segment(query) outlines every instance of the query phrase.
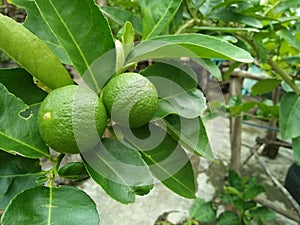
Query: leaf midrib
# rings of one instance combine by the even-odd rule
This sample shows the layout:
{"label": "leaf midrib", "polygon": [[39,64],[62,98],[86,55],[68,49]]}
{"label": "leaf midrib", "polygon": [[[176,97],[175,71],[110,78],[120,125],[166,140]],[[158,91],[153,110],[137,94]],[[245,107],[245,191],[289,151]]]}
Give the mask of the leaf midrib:
{"label": "leaf midrib", "polygon": [[41,175],[43,173],[41,172],[35,172],[37,173],[33,173],[19,174],[4,175],[0,175],[0,178],[10,178],[25,177]]}
{"label": "leaf midrib", "polygon": [[[145,39],[147,39],[151,37],[151,36],[163,20],[165,16],[169,11],[169,10],[171,7],[172,4],[173,6],[174,0],[168,5],[168,7],[165,11],[163,15],[162,15],[160,19],[153,28],[151,32],[149,33]],[[171,21],[174,16],[177,13],[178,7],[179,9],[181,2],[177,8],[177,10],[173,12],[171,17],[170,17],[168,21]],[[167,23],[158,31],[160,32],[156,35],[159,35],[162,31],[169,23]]]}
{"label": "leaf midrib", "polygon": [[[1,131],[0,132],[0,137],[1,135],[4,136],[6,138],[7,138],[17,143],[27,147],[28,148],[34,150],[34,151],[39,153],[47,157],[49,157],[49,154],[47,154],[35,147],[27,144],[27,143],[24,142],[14,138],[8,135],[7,135]],[[13,150],[8,150],[11,151],[15,151]]]}
{"label": "leaf midrib", "polygon": [[189,193],[191,192],[190,188],[186,186],[186,185],[181,182],[166,170],[157,162],[146,154],[136,145],[131,141],[132,140],[126,139],[130,141],[130,142],[135,148],[140,149],[139,152],[146,157],[153,163],[157,166],[163,171],[170,177],[186,189]]}

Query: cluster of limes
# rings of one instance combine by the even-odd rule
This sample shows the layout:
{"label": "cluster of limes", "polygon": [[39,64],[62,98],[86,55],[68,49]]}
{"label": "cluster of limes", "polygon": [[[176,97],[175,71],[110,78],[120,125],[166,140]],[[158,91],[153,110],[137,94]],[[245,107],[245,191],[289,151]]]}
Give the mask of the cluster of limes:
{"label": "cluster of limes", "polygon": [[42,139],[53,149],[59,152],[75,154],[91,149],[98,143],[106,128],[107,124],[108,118],[120,125],[132,128],[136,128],[147,124],[153,117],[158,105],[158,96],[156,88],[150,80],[140,74],[134,73],[123,73],[111,79],[104,88],[99,96],[90,89],[76,85],[70,85],[55,89],[49,93],[42,103],[39,110],[37,122]]}

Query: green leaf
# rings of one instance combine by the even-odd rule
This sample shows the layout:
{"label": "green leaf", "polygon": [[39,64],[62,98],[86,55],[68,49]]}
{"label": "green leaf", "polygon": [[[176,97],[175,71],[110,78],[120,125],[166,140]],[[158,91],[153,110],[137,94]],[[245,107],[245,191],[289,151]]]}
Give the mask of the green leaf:
{"label": "green leaf", "polygon": [[177,114],[183,117],[188,118],[195,118],[201,115],[206,108],[206,99],[202,92],[197,88],[197,76],[191,67],[182,64],[175,61],[165,61],[165,63],[155,63],[151,66],[147,67],[148,68],[140,73],[146,76],[154,84],[158,92],[158,96],[160,97],[158,109],[154,117],[158,118],[162,118],[170,114]]}
{"label": "green leaf", "polygon": [[276,214],[268,208],[263,206],[261,207],[259,207],[252,211],[251,210],[250,216],[254,218],[252,219],[261,223],[262,224],[266,224],[264,223],[275,219],[276,218]]}
{"label": "green leaf", "polygon": [[85,165],[88,172],[95,182],[99,184],[103,188],[106,193],[116,200],[125,203],[130,203],[135,201],[135,194],[143,195],[148,193],[153,188],[153,179],[147,165],[142,158],[138,151],[127,145],[129,144],[122,143],[117,140],[109,139],[103,139],[101,143],[92,150],[82,154],[82,157]]}
{"label": "green leaf", "polygon": [[289,44],[299,51],[300,51],[300,42],[296,39],[294,33],[293,35],[292,31],[284,29],[279,30],[277,33],[281,38],[282,38]]}
{"label": "green leaf", "polygon": [[300,98],[296,94],[292,92],[288,92],[281,97],[280,104],[280,111],[279,120],[280,130],[282,138],[283,139],[285,140],[289,138],[295,138],[300,136],[300,128],[299,130],[300,125],[299,120],[300,122]]}
{"label": "green leaf", "polygon": [[196,198],[198,199],[195,199],[192,205],[189,209],[189,217],[191,217],[195,219],[200,222],[211,222],[215,220],[216,218],[216,212],[213,207],[212,202],[207,202],[202,199]]}
{"label": "green leaf", "polygon": [[205,127],[201,118],[200,117],[192,119],[187,119],[174,115],[170,115],[162,119],[166,125],[169,132],[173,135],[175,135],[177,141],[186,149],[190,151],[206,158],[210,160],[214,160],[214,157],[212,153],[211,148],[206,131]]}
{"label": "green leaf", "polygon": [[217,225],[240,225],[241,223],[240,219],[238,214],[232,211],[226,211],[222,213],[221,213],[218,218],[217,223]]}
{"label": "green leaf", "polygon": [[146,41],[144,41],[137,45],[131,53],[128,58],[128,63],[141,61],[151,59],[156,59],[177,58],[184,57],[199,58],[209,58],[226,59],[249,63],[253,61],[253,59],[249,53],[244,50],[233,45],[227,42],[211,36],[200,34],[180,34],[176,35],[167,35],[156,37]]}
{"label": "green leaf", "polygon": [[0,149],[13,154],[19,154],[29,158],[38,158],[49,157],[48,148],[42,140],[39,134],[35,116],[31,114],[26,118],[21,115],[28,107],[22,100],[13,95],[0,83],[0,145]]}
{"label": "green leaf", "polygon": [[299,137],[293,138],[292,141],[292,147],[294,158],[295,163],[298,165],[300,165],[300,135]]}
{"label": "green leaf", "polygon": [[255,96],[267,93],[273,91],[281,82],[280,80],[276,79],[263,79],[265,80],[260,80],[256,83],[254,85],[252,88],[252,95]]}
{"label": "green leaf", "polygon": [[0,15],[0,49],[12,58],[30,73],[49,88],[54,89],[69,84],[73,84],[73,82],[69,75],[58,59],[51,51],[46,44],[28,30],[23,26],[12,19],[6,16]]}
{"label": "green leaf", "polygon": [[21,68],[11,68],[9,69],[0,69],[0,83],[1,83],[6,86],[6,87],[10,93],[14,94],[16,97],[21,98],[33,111],[33,109],[37,110],[40,104],[43,100],[46,97],[47,93],[43,91],[34,84],[33,81],[32,76],[25,70]]}
{"label": "green leaf", "polygon": [[[167,0],[163,1],[153,0],[140,0],[139,3],[140,8],[142,16],[143,34],[143,40],[148,39],[152,37],[157,36],[164,32],[174,18],[182,3],[182,0]],[[159,7],[156,6],[159,4]]]}
{"label": "green leaf", "polygon": [[254,198],[265,191],[264,187],[263,187],[260,185],[257,185],[253,186],[246,188],[243,194],[244,195],[244,199],[252,199]]}
{"label": "green leaf", "polygon": [[260,20],[259,20],[254,17],[249,16],[242,14],[231,12],[216,12],[218,13],[214,13],[209,16],[210,19],[215,19],[223,21],[231,21],[239,23],[241,23],[257,28],[262,28],[263,26],[263,25]]}
{"label": "green leaf", "polygon": [[[60,48],[64,50],[76,68],[83,78],[92,89],[99,92],[103,85],[112,74],[115,68],[115,46],[111,32],[107,21],[93,0],[74,0],[71,5],[64,1],[57,1],[53,2],[48,0],[35,0],[31,1],[17,0],[11,0],[10,2],[26,9],[28,13],[26,24],[28,28],[43,40],[56,48]],[[91,66],[94,62],[98,65]],[[102,64],[100,68],[98,64]],[[106,68],[102,68],[104,64]]]}
{"label": "green leaf", "polygon": [[193,61],[197,63],[207,70],[207,71],[219,81],[220,81],[224,78],[222,78],[222,74],[219,68],[216,64],[216,63],[211,60],[207,59],[203,59],[197,58],[199,59],[193,59]]}
{"label": "green leaf", "polygon": [[35,159],[30,159],[24,158],[20,156],[16,156],[2,151],[0,151],[0,210],[4,210],[12,198],[17,194],[25,189],[33,187],[37,185],[36,181],[41,175],[40,161]]}
{"label": "green leaf", "polygon": [[65,165],[59,169],[58,174],[61,177],[69,179],[75,182],[79,182],[89,178],[89,175],[86,170],[83,163],[81,162],[72,162]]}
{"label": "green leaf", "polygon": [[134,30],[132,25],[128,20],[124,25],[124,32],[121,39],[122,41],[123,48],[124,50],[124,54],[126,58],[130,52],[134,47]]}
{"label": "green leaf", "polygon": [[[74,187],[68,186],[62,186],[58,188],[50,187],[51,188],[39,186],[34,188],[28,189],[22,192],[14,198],[5,211],[1,219],[1,225],[22,224],[28,224],[51,225],[58,224],[99,225],[99,218],[95,203],[92,200],[86,193]],[[26,207],[23,206],[26,202]]]}
{"label": "green leaf", "polygon": [[244,208],[245,212],[246,210],[250,210],[256,207],[257,205],[257,203],[253,200],[248,200],[250,201],[246,201],[244,204],[243,210]]}
{"label": "green leaf", "polygon": [[297,0],[285,0],[287,1],[282,1],[277,5],[276,6],[274,12],[274,13],[283,12],[291,8],[296,7],[299,5],[300,5],[300,2]]}
{"label": "green leaf", "polygon": [[244,191],[243,190],[243,185],[241,177],[233,170],[229,170],[228,183],[229,181],[230,186],[234,187],[234,188],[240,192]]}
{"label": "green leaf", "polygon": [[134,29],[137,34],[142,35],[142,23],[140,18],[131,12],[120,8],[119,7],[103,6],[102,8],[101,6],[101,11],[107,16],[114,21],[120,25],[124,26],[124,24],[128,21],[131,23]]}
{"label": "green leaf", "polygon": [[191,163],[186,153],[176,141],[161,128],[149,123],[149,127],[146,126],[132,130],[120,127],[118,127],[119,131],[132,146],[139,150],[153,175],[172,191],[181,196],[187,198],[195,198],[195,187],[193,171]]}

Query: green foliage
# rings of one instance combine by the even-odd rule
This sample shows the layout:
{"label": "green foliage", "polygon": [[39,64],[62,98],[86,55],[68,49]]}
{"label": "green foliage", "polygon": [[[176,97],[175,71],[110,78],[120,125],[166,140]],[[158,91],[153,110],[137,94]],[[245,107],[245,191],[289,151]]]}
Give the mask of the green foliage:
{"label": "green foliage", "polygon": [[[202,199],[195,199],[189,211],[189,217],[188,221],[209,222],[215,222],[219,225],[235,225],[252,224],[252,222],[257,222],[257,224],[263,224],[270,221],[274,220],[275,216],[274,212],[269,209],[265,207],[259,206],[253,199],[265,191],[263,187],[257,183],[255,178],[244,177],[240,177],[235,171],[229,170],[228,179],[228,183],[225,185],[223,193],[221,193],[221,204],[225,207],[225,211],[221,213],[217,216],[218,207],[215,203],[211,202],[207,202]],[[229,210],[226,210],[226,206],[231,206]],[[188,224],[194,224],[192,223],[185,223]]]}
{"label": "green foliage", "polygon": [[23,117],[20,113],[25,111],[28,107],[23,101],[10,93],[8,91],[3,84],[0,84],[0,91],[1,95],[0,102],[1,109],[0,110],[0,123],[2,124],[0,130],[0,149],[9,153],[15,154],[19,154],[26,157],[31,158],[40,158],[49,157],[48,149],[43,141],[40,137],[38,129],[36,122],[36,117],[32,113],[27,117]]}
{"label": "green foliage", "polygon": [[16,196],[15,195],[24,190],[38,185],[36,180],[43,175],[39,164],[39,160],[35,159],[30,159],[15,155],[10,154],[0,150],[0,206],[0,210],[4,210],[12,199]]}
{"label": "green foliage", "polygon": [[[248,116],[247,112],[254,107],[258,108],[256,118],[279,119],[283,139],[291,138],[296,162],[300,164],[299,126],[298,100],[300,93],[298,84],[300,37],[299,15],[295,13],[300,4],[296,1],[234,1],[203,0],[131,1],[108,0],[108,6],[99,8],[93,0],[74,0],[71,5],[66,1],[8,0],[13,4],[26,10],[27,18],[23,25],[4,15],[0,14],[0,49],[17,62],[22,68],[0,69],[0,179],[0,207],[5,210],[0,224],[28,223],[33,224],[98,224],[99,220],[95,205],[86,194],[73,187],[56,186],[56,176],[78,182],[91,177],[109,196],[123,203],[134,203],[136,195],[144,195],[152,191],[154,176],[176,194],[188,198],[195,198],[195,184],[192,166],[186,150],[190,153],[213,160],[213,156],[203,120],[203,116],[207,107],[205,95],[197,88],[198,80],[192,68],[176,59],[187,56],[195,63],[205,68],[218,80],[222,80],[222,74],[218,67],[211,59],[225,60],[231,62],[226,79],[235,68],[254,63],[272,78],[257,83],[252,90],[255,96],[271,91],[281,84],[286,92],[280,101],[280,106],[265,102],[244,102],[238,97],[232,98],[226,108],[231,116]],[[101,142],[88,152],[80,155],[82,161],[60,165],[64,155],[50,154],[47,144],[41,139],[36,122],[36,111],[48,92],[59,87],[75,83],[62,64],[73,66],[85,84],[100,96],[104,87],[111,78],[127,70],[135,70],[137,63],[151,59],[155,62],[140,73],[155,83],[159,93],[159,107],[152,121],[147,126],[132,130],[112,124],[108,126],[106,138],[101,137]],[[197,200],[191,209],[191,217],[200,221],[214,221],[218,224],[249,224],[252,219],[261,224],[272,219],[274,214],[264,207],[258,207],[253,198],[265,190],[252,179],[243,179],[231,170],[222,198],[222,204],[229,204],[234,207],[234,211],[226,211],[216,218],[215,204]],[[39,159],[51,161],[54,167],[44,172],[38,164]]]}
{"label": "green foliage", "polygon": [[[27,224],[80,224],[99,225],[99,217],[94,203],[87,194],[77,188],[69,186],[62,186],[58,188],[52,187],[45,187],[40,186],[31,188],[24,191],[17,195],[10,203],[1,219],[1,224],[5,225],[26,223]],[[69,210],[60,210],[64,208]],[[24,203],[26,203],[26,207],[24,207]]]}

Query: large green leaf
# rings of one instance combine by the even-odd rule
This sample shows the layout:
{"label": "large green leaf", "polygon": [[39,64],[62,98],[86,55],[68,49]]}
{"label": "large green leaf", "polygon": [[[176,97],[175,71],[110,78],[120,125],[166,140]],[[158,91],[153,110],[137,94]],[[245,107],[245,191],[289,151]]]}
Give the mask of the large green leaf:
{"label": "large green leaf", "polygon": [[92,200],[86,193],[72,186],[62,186],[58,188],[52,187],[48,188],[48,187],[39,186],[34,188],[28,189],[16,196],[7,208],[1,219],[1,225],[21,224],[42,225],[73,224],[84,225],[99,225],[99,218],[95,203]]}
{"label": "large green leaf", "polygon": [[284,94],[281,99],[280,102],[280,109],[279,122],[281,135],[284,140],[288,139],[289,138],[295,138],[300,136],[300,128],[299,130],[300,124],[300,97],[296,95],[296,94],[292,92],[287,92],[289,93]]}
{"label": "large green leaf", "polygon": [[252,62],[253,59],[249,53],[244,50],[233,45],[225,41],[219,39],[215,37],[201,34],[181,34],[177,35],[165,35],[153,38],[142,42],[134,48],[128,58],[128,63],[136,62],[151,59],[155,59],[178,58],[182,57],[201,58],[209,58],[226,59],[238,61],[243,62]]}
{"label": "large green leaf", "polygon": [[166,29],[169,25],[176,14],[182,3],[182,0],[166,0],[162,1],[156,0],[140,0],[139,3],[141,11],[142,16],[143,34],[143,40],[148,39],[159,35],[166,30]]}
{"label": "large green leaf", "polygon": [[175,135],[177,141],[186,149],[190,151],[206,158],[210,160],[214,160],[214,157],[212,153],[211,148],[206,131],[205,127],[201,118],[199,117],[192,119],[181,118],[181,117],[174,115],[169,115],[163,119],[163,120],[167,127],[169,132],[173,135]]}
{"label": "large green leaf", "polygon": [[122,26],[128,21],[132,24],[134,29],[137,34],[142,35],[142,26],[141,19],[137,16],[131,12],[120,8],[108,6],[104,6],[100,8],[102,9],[101,10],[104,14],[117,23]]}
{"label": "large green leaf", "polygon": [[7,153],[3,151],[0,151],[0,210],[5,209],[8,204],[13,197],[17,194],[25,189],[33,187],[37,185],[36,181],[41,175],[40,161],[35,159],[29,159]]}
{"label": "large green leaf", "polygon": [[[32,0],[34,1],[16,0],[11,0],[10,2],[26,9],[28,13],[28,17],[26,21],[26,26],[43,40],[56,48],[64,50],[80,74],[83,75],[85,80],[94,90],[99,91],[106,80],[113,73],[115,66],[115,47],[112,35],[107,21],[93,0],[74,0],[71,5],[66,1]],[[97,60],[102,62],[101,67],[97,66],[97,68],[90,66]]]}
{"label": "large green leaf", "polygon": [[188,66],[176,61],[166,61],[162,63],[155,63],[151,66],[147,67],[148,68],[140,73],[150,79],[155,86],[158,91],[159,98],[159,106],[157,111],[154,117],[162,118],[170,114],[177,114],[183,117],[188,118],[195,118],[202,114],[203,111],[206,107],[206,100],[203,94],[197,87],[198,81],[197,76],[191,67]]}
{"label": "large green leaf", "polygon": [[141,153],[143,158],[148,165],[152,174],[166,186],[175,193],[186,198],[195,198],[195,190],[194,175],[192,166],[188,156],[176,140],[175,140],[161,128],[149,123],[149,127],[146,126],[132,130],[120,127],[117,133],[121,132],[125,139]]}
{"label": "large green leaf", "polygon": [[24,117],[20,114],[25,111],[28,107],[23,101],[12,94],[0,83],[0,144],[0,148],[7,152],[15,154],[17,153],[30,158],[34,158],[49,157],[48,148],[42,140],[39,134],[38,128],[36,122],[36,118],[32,113],[28,117]]}
{"label": "large green leaf", "polygon": [[3,51],[17,62],[31,74],[38,79],[41,83],[45,84],[48,88],[53,89],[66,85],[74,83],[73,82],[69,75],[56,56],[52,52],[47,45],[23,26],[12,19],[1,14],[0,15],[0,49]]}
{"label": "large green leaf", "polygon": [[142,195],[146,194],[153,188],[153,179],[147,165],[142,158],[138,151],[137,151],[125,144],[113,139],[103,139],[101,143],[92,150],[86,153],[82,153],[82,157],[87,170],[94,181],[102,187],[106,193],[116,200],[125,203],[130,203],[135,201],[135,194]]}

